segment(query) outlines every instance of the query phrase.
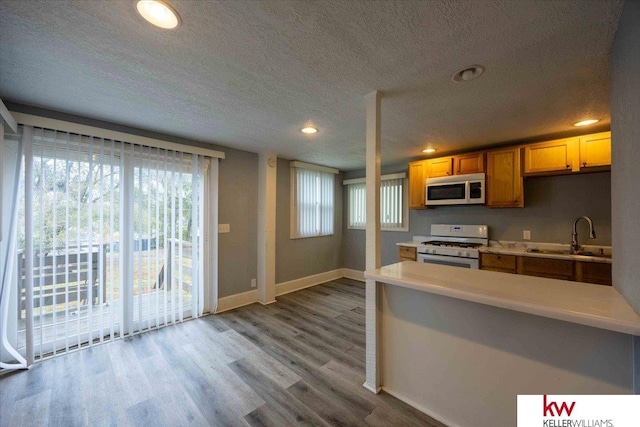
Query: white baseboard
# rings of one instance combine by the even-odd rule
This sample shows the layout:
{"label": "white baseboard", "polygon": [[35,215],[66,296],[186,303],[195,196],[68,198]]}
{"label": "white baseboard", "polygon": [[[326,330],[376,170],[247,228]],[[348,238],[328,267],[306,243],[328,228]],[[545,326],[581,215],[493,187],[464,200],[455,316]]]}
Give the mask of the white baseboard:
{"label": "white baseboard", "polygon": [[218,304],[217,308],[215,312],[216,314],[233,309],[254,303],[258,301],[258,289],[254,289],[242,293],[236,294],[218,299]]}
{"label": "white baseboard", "polygon": [[370,391],[375,394],[379,394],[382,389],[381,387],[374,387],[365,382],[363,385],[364,388]]}
{"label": "white baseboard", "polygon": [[363,271],[355,270],[351,269],[343,268],[343,277],[350,279],[364,282],[365,280]]}
{"label": "white baseboard", "polygon": [[408,398],[397,392],[386,387],[382,386],[382,390],[394,397],[403,402],[438,421],[450,427],[459,427],[458,425],[450,421],[443,417],[439,414],[435,413],[422,405]]}
{"label": "white baseboard", "polygon": [[277,284],[276,285],[276,296],[282,295],[316,285],[343,277],[343,268],[334,270],[305,277]]}
{"label": "white baseboard", "polygon": [[[353,280],[364,281],[364,273],[361,271],[343,268],[338,269],[309,276],[281,283],[275,285],[276,289],[276,297],[285,294],[321,284],[326,282],[344,277]],[[258,290],[255,289],[241,293],[236,294],[218,299],[218,306],[215,312],[216,314],[258,302]],[[276,301],[272,301],[267,304],[269,304]]]}

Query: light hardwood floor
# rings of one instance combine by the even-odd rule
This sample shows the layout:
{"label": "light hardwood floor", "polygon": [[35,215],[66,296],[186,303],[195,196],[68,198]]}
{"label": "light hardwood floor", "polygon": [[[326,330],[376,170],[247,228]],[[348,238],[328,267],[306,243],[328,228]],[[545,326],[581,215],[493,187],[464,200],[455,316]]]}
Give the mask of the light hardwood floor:
{"label": "light hardwood floor", "polygon": [[341,279],[279,297],[277,303],[267,306],[255,304],[217,315],[213,315],[40,362],[29,370],[0,375],[0,426],[38,426],[115,425],[119,426],[248,425],[278,426],[303,425],[443,426],[434,420],[385,393],[374,395],[363,388],[365,356],[364,309],[364,284],[346,279]]}

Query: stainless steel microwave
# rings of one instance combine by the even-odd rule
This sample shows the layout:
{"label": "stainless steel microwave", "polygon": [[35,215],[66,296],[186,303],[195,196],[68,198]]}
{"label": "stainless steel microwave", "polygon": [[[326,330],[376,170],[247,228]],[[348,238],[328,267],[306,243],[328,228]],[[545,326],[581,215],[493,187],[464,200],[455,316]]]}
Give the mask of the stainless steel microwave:
{"label": "stainless steel microwave", "polygon": [[485,173],[474,174],[458,175],[426,179],[426,190],[425,205],[430,206],[454,205],[475,204],[485,204]]}

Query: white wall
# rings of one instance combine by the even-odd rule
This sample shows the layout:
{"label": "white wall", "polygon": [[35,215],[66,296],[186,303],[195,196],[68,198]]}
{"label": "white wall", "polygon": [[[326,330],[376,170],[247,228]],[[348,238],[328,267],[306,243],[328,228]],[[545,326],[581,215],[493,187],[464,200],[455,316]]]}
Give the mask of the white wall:
{"label": "white wall", "polygon": [[611,102],[612,160],[614,167],[612,171],[612,241],[614,250],[613,277],[613,285],[628,301],[639,314],[640,312],[640,100],[640,1],[628,0],[625,5],[615,38],[611,56]]}
{"label": "white wall", "polygon": [[385,284],[382,296],[382,388],[450,426],[516,426],[516,400],[518,394],[633,394],[632,336],[624,334],[547,318]]}

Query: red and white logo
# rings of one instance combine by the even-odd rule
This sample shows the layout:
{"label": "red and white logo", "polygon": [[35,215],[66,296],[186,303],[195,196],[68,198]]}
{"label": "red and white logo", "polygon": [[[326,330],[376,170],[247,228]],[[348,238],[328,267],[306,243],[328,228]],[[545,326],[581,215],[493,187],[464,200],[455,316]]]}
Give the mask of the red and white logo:
{"label": "red and white logo", "polygon": [[563,402],[559,405],[557,402],[548,400],[547,395],[543,395],[543,417],[552,416],[562,416],[565,411],[568,417],[570,417],[576,404],[575,400],[569,404],[567,402]]}

